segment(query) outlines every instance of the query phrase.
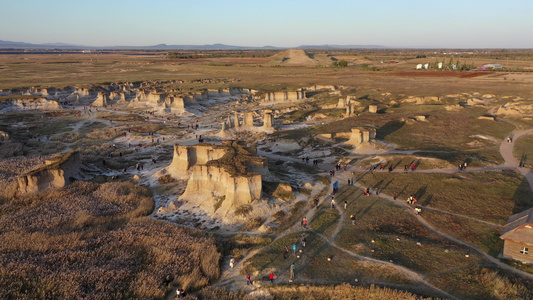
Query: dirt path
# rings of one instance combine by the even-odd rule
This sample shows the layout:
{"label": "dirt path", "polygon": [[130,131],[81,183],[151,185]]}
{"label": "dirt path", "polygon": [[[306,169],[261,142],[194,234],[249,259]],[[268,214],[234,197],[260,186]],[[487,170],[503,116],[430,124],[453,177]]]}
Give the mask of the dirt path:
{"label": "dirt path", "polygon": [[[257,253],[270,245],[266,245],[251,251],[238,261],[236,263],[233,268],[229,268],[229,258],[225,259],[221,268],[222,272],[220,279],[212,285],[215,286],[224,286],[230,290],[242,290],[249,293],[258,289],[259,287],[252,285],[247,285],[245,277],[241,273],[247,259],[251,258]],[[275,238],[272,242],[282,238],[287,235],[308,230],[302,228],[300,221],[297,222],[275,237]],[[310,222],[318,210],[315,209],[309,209],[305,215],[310,224]],[[319,200],[319,205],[324,203],[329,199],[329,195],[327,194],[320,199]],[[277,274],[277,278],[283,277],[282,274]],[[322,189],[322,186],[315,186],[315,188]]]}
{"label": "dirt path", "polygon": [[[345,216],[342,203],[337,203],[336,207],[340,215],[335,228],[330,238],[309,229],[304,230],[298,221],[292,226],[276,236],[275,241],[289,234],[305,231],[312,232],[327,242],[327,244],[355,258],[392,267],[404,274],[414,281],[420,283],[444,297],[455,299],[455,297],[429,283],[426,279],[436,274],[422,275],[403,266],[369,257],[359,255],[337,245],[335,239],[341,230]],[[487,254],[477,247],[449,235],[428,223],[422,216],[415,213],[413,207],[401,201],[394,200],[391,196],[384,194],[378,196],[403,207],[410,213],[427,229],[442,237],[459,245],[466,247],[479,254],[489,262],[501,268],[529,279],[533,281],[533,275],[516,269]],[[247,285],[245,277],[240,274],[247,260],[268,246],[266,245],[250,252],[235,264],[234,268],[229,268],[229,257],[221,265],[222,273],[220,279],[212,286],[224,286],[231,290],[242,290],[249,293],[258,290],[261,286]],[[500,152],[504,160],[504,164],[499,166],[482,168],[470,168],[462,172],[473,172],[516,169],[527,179],[533,191],[533,174],[530,169],[517,167],[518,163],[513,156],[513,149],[514,143],[507,143],[505,139],[500,146]],[[352,177],[352,172],[365,172],[369,170],[354,167],[347,171],[337,172],[333,179],[338,180],[341,185],[345,185],[347,180]],[[271,159],[286,161],[301,162],[301,158],[284,156],[260,151],[258,153]],[[500,228],[503,226],[462,215],[425,207],[428,209],[482,223],[486,225]],[[425,170],[416,170],[415,173],[442,173],[449,174],[458,173],[458,169],[427,169]],[[533,129],[514,133],[514,141],[525,134],[533,134]],[[277,278],[281,280],[288,279],[288,270],[278,271]],[[319,164],[317,168],[327,171],[335,169],[334,165],[326,164]],[[306,214],[307,220],[311,222],[317,211],[311,208]],[[329,205],[330,198],[328,193],[319,200],[321,204]],[[354,186],[365,189],[361,184],[355,182]],[[404,169],[395,169],[394,173],[401,173]],[[452,272],[456,269],[444,270],[441,272]]]}
{"label": "dirt path", "polygon": [[515,143],[518,138],[524,135],[533,134],[533,129],[528,129],[530,130],[526,130],[513,133],[513,142],[509,143],[505,140],[501,142],[500,148],[500,152],[505,162],[505,166],[515,169],[525,177],[529,184],[532,191],[533,191],[533,173],[530,168],[526,168],[518,167],[519,162],[514,158],[513,153]]}
{"label": "dirt path", "polygon": [[321,234],[315,233],[319,236],[327,241],[328,245],[329,245],[353,257],[361,260],[384,265],[394,268],[405,275],[412,280],[422,284],[428,288],[435,291],[439,294],[447,298],[452,299],[459,299],[434,286],[425,280],[426,277],[407,268],[390,262],[379,260],[364,256],[359,255],[337,245],[337,244]]}
{"label": "dirt path", "polygon": [[[501,262],[496,258],[489,255],[477,247],[475,246],[460,240],[445,233],[440,230],[427,222],[422,216],[415,213],[413,207],[409,205],[403,201],[395,200],[391,196],[381,193],[378,196],[403,207],[420,222],[423,226],[442,237],[447,239],[453,242],[468,248],[478,253],[492,263],[496,265],[501,268],[522,276],[531,280],[533,280],[533,275],[514,268],[508,265]],[[355,181],[354,186],[364,189],[367,188],[356,182]],[[471,218],[468,219],[484,222],[483,221]],[[489,223],[487,224],[494,225],[498,225]]]}
{"label": "dirt path", "polygon": [[[412,207],[402,201],[394,200],[391,196],[384,194],[378,195],[382,198],[400,205],[407,209],[422,225],[431,231],[453,242],[468,248],[478,253],[488,261],[503,269],[524,277],[533,280],[533,275],[519,270],[501,262],[497,259],[489,255],[477,247],[453,237],[432,226],[421,216],[415,213]],[[337,203],[336,208],[339,212],[340,216],[331,238],[327,238],[321,234],[314,233],[326,240],[328,244],[346,253],[353,257],[364,260],[387,265],[395,268],[414,280],[450,298],[456,298],[430,284],[424,279],[429,276],[423,276],[404,267],[388,262],[377,260],[367,257],[358,255],[335,244],[335,240],[342,227],[344,215],[344,210],[341,210],[342,203]],[[517,170],[526,177],[533,191],[533,174],[530,169],[524,168],[517,168],[518,163],[513,156],[513,149],[514,143],[508,143],[505,139],[500,146],[500,152],[505,162],[504,165],[484,168],[471,168],[462,172],[473,172],[512,169],[519,169]],[[368,170],[352,168],[347,172],[337,172],[333,179],[339,180],[342,186],[351,177],[351,172],[364,172]],[[425,208],[474,221],[501,228],[503,226],[469,217],[432,208]],[[455,169],[429,169],[427,170],[416,170],[417,173],[443,173],[450,174],[459,172]],[[288,161],[300,161],[300,159],[262,152],[262,155],[279,160]],[[513,138],[514,140],[526,134],[533,134],[533,129],[514,133]],[[242,267],[246,259],[251,257],[263,248],[255,250],[238,263]],[[323,170],[333,170],[334,166],[319,163],[318,167]],[[279,238],[293,232],[290,229],[276,237]],[[314,214],[308,214],[307,217],[310,223]],[[358,183],[353,184],[361,189],[365,188]],[[403,170],[399,169],[392,172],[403,172]],[[327,201],[328,195],[321,202]],[[442,272],[449,272],[454,270],[448,270]]]}

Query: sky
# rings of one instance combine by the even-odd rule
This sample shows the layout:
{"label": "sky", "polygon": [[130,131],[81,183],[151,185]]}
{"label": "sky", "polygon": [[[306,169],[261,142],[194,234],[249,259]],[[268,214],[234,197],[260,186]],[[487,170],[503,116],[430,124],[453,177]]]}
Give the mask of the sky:
{"label": "sky", "polygon": [[533,0],[374,0],[283,0],[242,1],[238,0],[89,0],[0,0],[0,40],[35,43],[53,43],[58,42],[90,46],[144,46],[160,44],[177,45],[199,45],[219,43],[228,45],[294,47],[302,45],[381,45],[389,47],[470,48],[533,48]]}

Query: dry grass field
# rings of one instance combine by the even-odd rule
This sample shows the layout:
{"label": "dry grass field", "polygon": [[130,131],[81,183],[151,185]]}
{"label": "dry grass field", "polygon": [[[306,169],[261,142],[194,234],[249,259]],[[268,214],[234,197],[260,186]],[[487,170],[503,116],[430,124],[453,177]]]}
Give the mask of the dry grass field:
{"label": "dry grass field", "polygon": [[[165,52],[123,52],[79,54],[0,54],[0,89],[33,86],[51,86],[55,87],[74,86],[89,86],[113,82],[129,82],[155,80],[185,80],[179,86],[184,89],[223,88],[230,86],[236,86],[268,91],[292,90],[300,87],[321,84],[339,85],[356,87],[362,96],[372,91],[385,91],[399,94],[443,96],[447,94],[476,91],[482,94],[486,93],[516,95],[530,95],[530,91],[521,79],[508,81],[502,76],[486,80],[487,75],[464,75],[459,72],[425,71],[414,72],[415,64],[430,62],[448,60],[450,56],[446,56],[437,51],[423,53],[428,57],[424,59],[414,59],[422,50],[352,50],[327,52],[321,51],[307,51],[311,55],[320,57],[327,54],[336,59],[345,59],[352,62],[346,68],[332,67],[324,62],[314,66],[268,65],[277,58],[267,56],[277,52],[259,53],[252,51],[242,51],[222,53],[205,53],[200,55],[189,53],[183,54],[194,58],[168,59]],[[473,63],[477,66],[487,63],[499,62],[511,69],[528,71],[533,69],[530,52],[503,53],[493,52],[486,53],[480,52],[469,54],[464,52],[453,56],[469,64]],[[365,63],[376,67],[376,71],[367,70],[362,67]],[[196,81],[200,79],[210,79],[210,83]],[[530,73],[522,73],[525,78],[531,77]],[[380,63],[391,60],[399,63]]]}
{"label": "dry grass field", "polygon": [[77,182],[66,188],[34,195],[16,197],[0,203],[0,241],[0,299],[36,299],[40,298],[61,299],[89,298],[94,299],[138,298],[147,299],[162,299],[172,286],[180,286],[190,289],[201,288],[219,276],[219,256],[213,239],[200,232],[145,218],[153,209],[153,202],[149,190],[128,182],[98,184],[86,182]]}
{"label": "dry grass field", "polygon": [[[449,295],[462,299],[531,299],[532,282],[497,266],[483,255],[497,257],[502,248],[501,231],[509,216],[533,206],[530,184],[517,171],[501,168],[500,142],[517,130],[531,129],[533,119],[517,114],[504,115],[497,112],[503,105],[532,100],[533,51],[521,50],[452,51],[404,49],[360,50],[226,51],[117,51],[71,54],[6,54],[0,50],[0,106],[14,97],[27,100],[32,95],[18,95],[24,87],[78,87],[105,89],[113,82],[145,83],[146,89],[181,94],[236,87],[255,89],[255,100],[209,99],[187,112],[161,106],[109,109],[86,113],[81,106],[54,111],[4,110],[0,114],[0,130],[9,134],[9,140],[0,141],[0,263],[0,299],[166,299],[177,286],[191,292],[186,299],[251,299],[249,292],[260,288],[243,286],[238,282],[249,272],[259,283],[273,271],[277,280],[260,287],[274,299],[420,299]],[[266,109],[273,111],[275,128],[280,129],[272,135],[243,133],[227,138],[244,141],[227,157],[205,164],[210,167],[222,167],[232,176],[248,172],[241,160],[257,149],[268,157],[268,176],[263,177],[262,200],[235,208],[235,216],[246,216],[258,206],[265,212],[232,229],[212,225],[210,233],[172,224],[171,216],[190,213],[195,220],[194,228],[213,220],[201,219],[197,211],[181,211],[181,207],[161,218],[157,210],[181,196],[187,183],[164,172],[173,157],[173,144],[193,144],[201,131],[213,143],[221,143],[215,135],[221,122],[234,113],[254,110],[256,123]],[[21,175],[35,169],[42,170],[45,159],[72,151],[80,152],[84,179],[62,188],[14,196],[12,189]],[[416,64],[451,60],[477,66],[487,63],[501,63],[506,69],[495,71],[466,70],[462,71],[415,70]],[[355,151],[346,142],[352,127],[371,126],[378,130],[371,150]],[[306,88],[308,100],[270,104],[258,100],[268,92],[294,91]],[[513,156],[531,166],[533,138],[525,135],[515,142]],[[386,195],[398,194],[397,203],[374,195],[364,197],[360,188],[344,185],[351,175],[363,187],[377,188]],[[343,181],[336,197],[337,205],[347,201],[348,208],[331,209],[329,203],[331,184],[340,177]],[[342,172],[331,178],[324,173],[338,161],[349,162],[355,173]],[[356,100],[356,112],[346,118],[346,108],[336,108],[339,98]],[[402,203],[413,193],[422,209],[420,218]],[[374,163],[393,164],[395,172],[361,172]],[[288,285],[289,266],[296,261],[296,284]],[[239,279],[227,285],[228,289],[209,286],[226,280],[229,274]],[[283,249],[296,243],[301,251],[283,258]],[[468,162],[469,169],[484,168],[473,172],[455,172],[458,164]],[[231,256],[243,265],[230,270],[224,266]],[[508,261],[508,265],[532,273],[533,267]],[[397,172],[413,162],[421,172]],[[318,167],[299,159],[308,155],[319,160]],[[298,225],[305,215],[310,215],[308,229]],[[275,192],[280,182],[289,184],[292,189]],[[184,126],[200,121],[199,132]],[[308,237],[305,249],[300,247],[302,233]],[[146,172],[132,169],[138,164],[147,166]],[[316,208],[311,204],[314,198],[325,202]],[[444,236],[444,234],[473,246],[468,247]],[[377,113],[369,113],[369,105],[377,105]],[[357,218],[354,226],[348,216],[353,214]],[[95,94],[82,99],[89,104]],[[9,90],[17,95],[3,97]],[[315,89],[314,85],[335,87]]]}
{"label": "dry grass field", "polygon": [[414,195],[418,200],[419,205],[425,206],[470,217],[495,224],[502,225],[506,223],[508,216],[525,210],[533,205],[533,200],[529,186],[520,175],[512,171],[504,171],[446,174],[433,174],[411,173],[396,173],[390,174],[384,171],[371,173],[356,177],[361,184],[373,188],[379,188],[381,192],[390,195],[397,193],[400,200],[405,201],[409,195]]}

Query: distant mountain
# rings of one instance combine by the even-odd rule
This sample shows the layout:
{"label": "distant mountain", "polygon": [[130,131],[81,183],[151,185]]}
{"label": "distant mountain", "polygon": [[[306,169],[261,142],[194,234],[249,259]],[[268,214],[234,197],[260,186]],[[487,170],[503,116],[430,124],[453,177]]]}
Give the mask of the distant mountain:
{"label": "distant mountain", "polygon": [[304,45],[296,47],[285,47],[265,46],[261,47],[241,46],[227,45],[218,43],[214,44],[198,45],[171,45],[163,44],[144,46],[112,46],[100,47],[77,45],[65,43],[53,43],[35,44],[23,42],[4,41],[0,39],[0,49],[12,48],[17,49],[97,49],[120,50],[269,50],[300,49],[369,49],[388,48],[381,45]]}
{"label": "distant mountain", "polygon": [[296,48],[301,49],[383,49],[388,47],[381,45],[330,45],[326,44],[324,45],[303,45]]}
{"label": "distant mountain", "polygon": [[36,44],[21,42],[6,41],[0,40],[0,48],[18,48],[16,49],[24,48],[30,48],[49,49],[53,48],[68,49],[77,48],[79,49],[83,48],[87,48],[89,47],[78,45],[69,44],[63,43],[54,43]]}
{"label": "distant mountain", "polygon": [[[171,45],[161,44],[152,46],[140,47],[133,47],[136,48],[143,49],[166,50],[231,50],[254,49],[262,49],[265,47],[256,47],[238,46],[228,45],[217,43],[218,44],[196,45]],[[112,47],[115,48],[121,48],[119,47]]]}

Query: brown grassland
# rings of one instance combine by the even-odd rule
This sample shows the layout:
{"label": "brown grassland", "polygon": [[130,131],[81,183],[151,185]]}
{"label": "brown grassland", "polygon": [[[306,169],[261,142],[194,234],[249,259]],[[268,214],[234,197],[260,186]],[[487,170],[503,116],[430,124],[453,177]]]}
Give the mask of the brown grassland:
{"label": "brown grassland", "polygon": [[[432,285],[461,299],[532,299],[533,282],[498,268],[477,252],[449,240],[427,228],[401,202],[413,193],[423,210],[421,216],[427,223],[448,235],[475,246],[495,258],[503,247],[499,235],[509,216],[533,206],[530,186],[519,173],[509,170],[444,173],[393,172],[355,173],[356,182],[387,195],[399,194],[398,204],[375,196],[366,197],[356,186],[343,186],[335,197],[338,204],[348,201],[347,211],[318,206],[308,228],[293,228],[311,208],[309,200],[315,191],[299,187],[299,193],[284,191],[276,193],[277,182],[263,182],[263,195],[282,199],[289,208],[268,218],[275,226],[264,232],[255,231],[269,216],[253,218],[241,230],[253,232],[213,236],[207,233],[148,218],[155,208],[151,190],[129,181],[109,181],[106,175],[55,190],[11,197],[6,187],[12,187],[18,176],[42,165],[40,155],[48,159],[54,154],[80,151],[83,163],[115,172],[151,156],[125,147],[114,149],[112,141],[129,128],[131,136],[152,147],[150,133],[187,136],[185,129],[161,124],[146,124],[138,110],[125,114],[99,112],[73,133],[79,120],[72,111],[42,112],[30,110],[0,114],[0,130],[10,133],[10,140],[0,142],[0,231],[0,299],[165,299],[176,286],[191,292],[185,299],[252,299],[248,294],[208,286],[220,277],[222,257],[232,256],[239,261],[246,257],[240,276],[251,272],[258,281],[272,271],[286,283],[291,262],[297,261],[296,277],[298,285],[283,285],[281,280],[265,287],[274,299],[422,299],[437,292],[391,266],[361,259],[361,255],[407,268]],[[113,51],[81,54],[6,54],[0,50],[0,90],[35,86],[60,88],[70,86],[91,88],[116,82],[160,81],[158,88],[188,93],[211,89],[236,87],[256,89],[259,94],[308,88],[308,102],[271,108],[297,107],[277,120],[278,124],[313,123],[310,127],[277,132],[267,138],[295,140],[308,148],[272,153],[289,158],[304,155],[308,149],[330,150],[331,156],[365,169],[372,163],[382,162],[401,168],[414,162],[419,170],[456,167],[467,160],[471,169],[492,167],[503,164],[498,143],[515,130],[532,128],[533,120],[514,116],[499,116],[494,120],[482,119],[514,97],[532,99],[533,52],[529,50],[458,51],[452,58],[468,64],[502,63],[507,69],[500,71],[454,71],[414,70],[416,64],[452,60],[444,51],[408,49],[360,50],[308,50],[315,63],[302,66],[286,64],[278,51],[184,51],[168,54],[161,51]],[[339,144],[347,138],[324,140],[317,135],[345,133],[358,126],[376,126],[378,140],[403,152],[370,157],[354,156],[350,146]],[[270,159],[268,170],[282,181],[291,182],[295,173],[326,185],[312,197],[327,199],[332,179],[316,168],[296,161],[279,165]],[[244,173],[243,159],[254,159],[246,148],[234,142],[231,153],[212,164],[219,164],[232,174]],[[533,137],[525,136],[516,141],[514,156],[531,166]],[[347,96],[355,97],[361,108],[354,117],[343,118],[344,110],[331,106]],[[302,234],[307,234],[307,246],[301,255],[283,258],[283,247],[299,244]],[[485,94],[496,94],[490,105],[457,106]],[[440,96],[436,103],[417,104],[401,102],[410,96]],[[159,161],[171,159],[172,145],[159,146]],[[313,91],[313,85],[331,85],[344,87],[334,91]],[[234,214],[246,216],[253,208],[250,204],[238,207]],[[533,267],[507,262],[517,268],[533,273]],[[333,67],[332,61],[347,60],[348,67]],[[369,113],[363,108],[377,104],[378,113]],[[171,177],[160,177],[161,183],[173,184]],[[29,95],[15,95],[20,99],[34,97]],[[349,218],[351,214],[356,216],[355,226]],[[0,105],[10,96],[0,96]],[[114,121],[115,130],[107,125]],[[421,115],[426,121],[415,121]]]}
{"label": "brown grassland", "polygon": [[136,298],[149,299],[162,299],[173,284],[193,290],[201,288],[219,276],[219,255],[213,239],[198,231],[184,228],[146,218],[153,208],[153,202],[149,190],[129,182],[120,182],[100,184],[85,182],[77,182],[63,189],[32,195],[15,197],[0,204],[0,241],[0,299],[35,299],[40,298],[73,299],[79,298],[102,299]]}

